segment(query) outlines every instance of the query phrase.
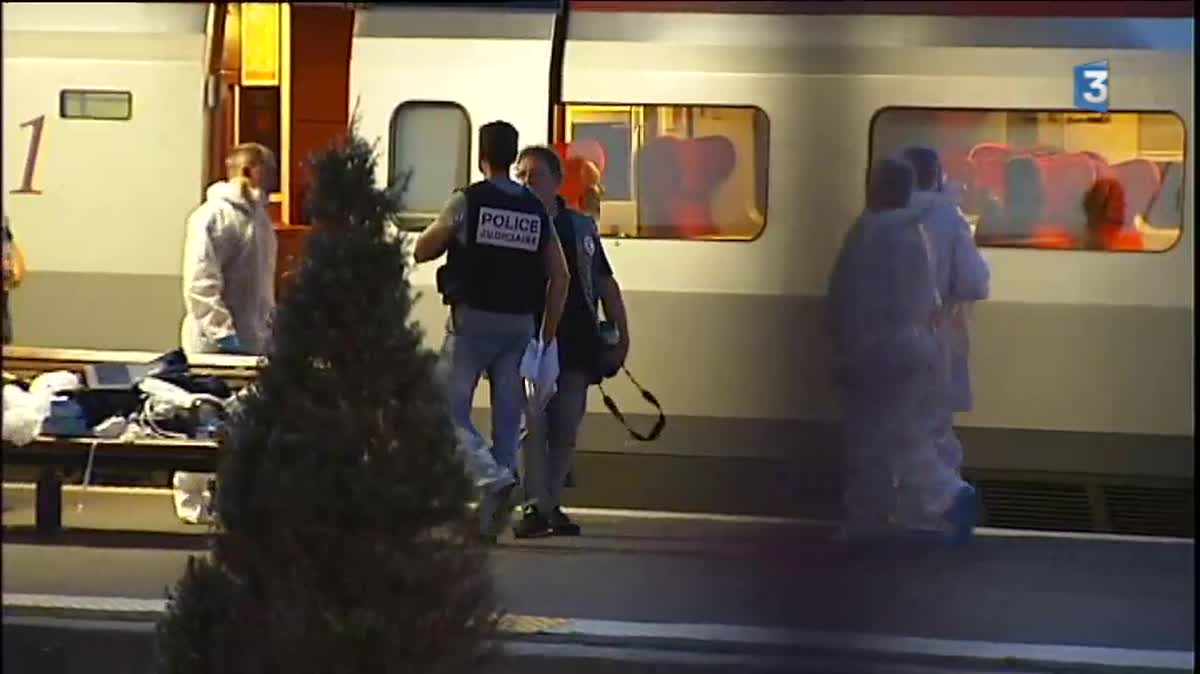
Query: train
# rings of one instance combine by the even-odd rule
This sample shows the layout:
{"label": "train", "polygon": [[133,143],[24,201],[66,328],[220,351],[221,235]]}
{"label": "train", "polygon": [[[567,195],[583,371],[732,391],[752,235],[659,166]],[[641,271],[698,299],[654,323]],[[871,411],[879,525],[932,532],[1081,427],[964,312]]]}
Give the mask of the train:
{"label": "train", "polygon": [[[581,428],[569,501],[575,505],[826,519],[840,513],[841,442],[821,307],[840,242],[861,209],[871,163],[914,143],[937,147],[953,180],[1003,195],[1005,161],[1017,156],[1046,156],[1045,198],[1079,214],[1089,180],[1115,174],[1127,193],[1126,223],[1143,241],[1137,250],[1084,250],[1040,245],[1036,238],[978,239],[992,272],[991,297],[974,307],[970,343],[976,406],[955,421],[966,450],[964,471],[981,492],[985,523],[994,526],[1194,535],[1193,299],[1193,25],[1191,3],[1057,3],[1093,6],[1092,16],[1055,16],[1051,8],[993,12],[982,6],[1023,3],[636,3],[588,2],[450,3],[5,3],[3,10],[4,211],[29,264],[27,282],[11,296],[18,345],[164,351],[178,346],[183,225],[232,143],[255,139],[278,151],[281,174],[270,204],[278,225],[281,273],[303,253],[305,158],[357,120],[359,133],[378,143],[380,186],[403,185],[404,226],[415,233],[429,223],[452,190],[480,178],[475,135],[480,125],[499,118],[516,125],[523,143],[587,149],[602,174],[599,225],[628,307],[631,329],[630,371],[663,402],[668,424],[654,443],[632,439],[593,393]],[[410,272],[420,298],[414,310],[432,349],[442,341],[446,311],[434,288],[434,264]],[[619,377],[604,386],[635,426],[654,419],[633,387]],[[483,385],[475,405],[486,425],[488,399]],[[980,208],[963,200],[964,214],[976,225]]]}

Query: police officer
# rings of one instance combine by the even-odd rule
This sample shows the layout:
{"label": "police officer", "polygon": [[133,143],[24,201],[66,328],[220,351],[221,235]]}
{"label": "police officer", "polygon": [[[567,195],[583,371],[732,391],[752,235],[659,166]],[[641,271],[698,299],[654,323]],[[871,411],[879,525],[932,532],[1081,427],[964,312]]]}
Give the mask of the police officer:
{"label": "police officer", "polygon": [[[518,132],[510,123],[496,120],[481,127],[479,134],[479,167],[485,179],[453,194],[433,223],[419,236],[414,249],[415,262],[421,263],[447,254],[447,263],[438,270],[438,288],[450,310],[443,359],[450,413],[469,470],[483,493],[479,510],[482,535],[492,540],[505,525],[512,510],[509,500],[516,484],[515,465],[526,398],[520,367],[526,349],[540,338],[535,318],[541,314],[540,343],[550,345],[556,333],[568,290],[569,275],[563,251],[540,199],[508,176],[517,154]],[[486,370],[491,388],[492,436],[490,444],[475,427],[470,418],[475,388]]]}
{"label": "police officer", "polygon": [[[522,518],[514,527],[515,537],[522,538],[555,535],[579,535],[580,529],[561,509],[561,496],[569,469],[579,426],[585,411],[589,387],[616,372],[624,362],[629,348],[628,324],[621,292],[604,252],[596,223],[590,215],[568,208],[559,191],[563,181],[563,165],[553,149],[545,146],[534,146],[523,149],[517,159],[517,175],[545,204],[563,246],[571,273],[570,288],[557,339],[560,361],[557,389],[543,413],[527,417],[530,432],[525,441],[524,452],[526,502],[523,508]],[[597,304],[603,304],[604,313],[616,326],[617,338],[611,348],[602,340]]]}

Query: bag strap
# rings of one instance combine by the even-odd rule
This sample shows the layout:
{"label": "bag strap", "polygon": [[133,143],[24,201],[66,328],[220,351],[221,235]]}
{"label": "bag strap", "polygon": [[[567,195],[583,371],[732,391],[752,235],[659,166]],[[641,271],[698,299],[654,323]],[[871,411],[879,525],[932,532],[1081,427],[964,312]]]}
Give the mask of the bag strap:
{"label": "bag strap", "polygon": [[603,383],[598,384],[605,405],[613,416],[617,418],[634,439],[645,442],[653,441],[660,435],[665,426],[665,417],[663,410],[656,397],[650,392],[644,388],[623,365],[621,369],[639,391],[644,399],[658,410],[658,418],[650,432],[645,435],[639,433],[631,427],[613,399],[604,391]]}
{"label": "bag strap", "polygon": [[[633,376],[623,364],[621,369],[641,394],[644,399],[658,410],[658,418],[650,432],[644,435],[633,429],[613,399],[604,389],[603,382],[598,382],[597,385],[601,392],[604,404],[613,416],[624,426],[631,437],[639,441],[648,442],[655,440],[661,433],[665,426],[665,416],[662,408],[656,397],[642,386]],[[598,322],[600,317],[594,302],[585,302],[589,312],[594,322]],[[575,215],[576,211],[572,212],[572,227],[576,225]],[[578,232],[574,233],[578,236]]]}

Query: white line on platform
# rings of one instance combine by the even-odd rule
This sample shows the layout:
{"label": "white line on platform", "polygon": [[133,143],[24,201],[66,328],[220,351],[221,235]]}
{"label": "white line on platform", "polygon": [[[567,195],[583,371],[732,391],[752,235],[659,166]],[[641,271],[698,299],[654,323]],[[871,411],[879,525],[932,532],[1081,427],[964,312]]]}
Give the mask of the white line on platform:
{"label": "white line on platform", "polygon": [[[542,634],[613,639],[653,639],[749,646],[766,646],[821,649],[875,654],[962,658],[995,660],[1014,659],[1028,662],[1190,670],[1194,668],[1194,651],[1132,649],[1068,645],[990,642],[884,635],[813,631],[737,625],[639,622],[583,619],[570,619],[565,625],[544,627]],[[160,613],[166,610],[166,599],[4,593],[3,607],[105,611],[115,613]],[[4,617],[9,623],[18,617]]]}
{"label": "white line on platform", "polygon": [[636,509],[618,509],[583,507],[563,507],[565,513],[587,517],[606,517],[622,519],[669,520],[717,522],[728,523],[813,526],[834,526],[827,521],[795,518],[712,513],[644,510]]}
{"label": "white line on platform", "polygon": [[[774,655],[757,655],[687,651],[619,646],[601,646],[585,644],[522,642],[506,642],[503,647],[506,655],[542,658],[601,660],[607,663],[622,663],[642,665],[705,667],[707,672],[721,666],[721,671],[771,671],[792,674],[825,674],[836,671],[851,671],[847,668],[855,665],[862,667],[863,663],[849,662],[852,658],[823,655],[786,656]],[[958,665],[948,669],[926,662],[918,665],[887,663],[871,661],[868,670],[876,674],[962,674],[963,670]],[[1036,674],[1030,671],[1005,668],[1002,672],[971,667],[970,674]]]}
{"label": "white line on platform", "polygon": [[744,644],[822,648],[880,653],[985,659],[1014,659],[1038,662],[1072,663],[1111,666],[1134,666],[1179,669],[1194,668],[1194,651],[1150,650],[1047,644],[1009,643],[847,633],[824,632],[732,625],[668,623],[645,623],[580,619],[562,627],[549,627],[546,632],[556,634],[616,638],[672,639]]}
{"label": "white line on platform", "polygon": [[148,621],[114,620],[86,619],[82,618],[56,618],[33,616],[4,616],[3,621],[6,627],[10,625],[16,626],[46,628],[51,629],[66,629],[82,631],[97,631],[146,634],[155,633],[155,623]]}
{"label": "white line on platform", "polygon": [[[819,658],[806,658],[799,662],[793,657],[687,652],[646,648],[563,643],[540,643],[525,641],[505,641],[501,645],[506,656],[544,658],[601,660],[609,663],[620,662],[631,664],[714,666],[735,667],[740,671],[785,668],[789,674],[826,674],[845,664],[827,656]],[[136,621],[50,618],[30,616],[10,616],[4,618],[4,624],[8,626],[85,631],[99,631],[147,635],[155,633],[155,624],[148,621]],[[935,670],[927,663],[918,666],[872,663],[871,670],[880,674],[935,674],[942,669]],[[1006,668],[1002,674],[1035,674]],[[972,668],[971,674],[1001,674]]]}
{"label": "white line on platform", "polygon": [[31,608],[103,611],[121,613],[161,613],[166,611],[168,601],[164,598],[153,599],[112,596],[96,596],[12,593],[3,593],[2,598],[4,608]]}
{"label": "white line on platform", "polygon": [[[569,514],[587,517],[606,517],[616,519],[704,522],[738,524],[753,524],[823,528],[835,528],[839,523],[831,521],[781,517],[714,513],[578,507],[565,507],[564,511]],[[1133,543],[1177,544],[1194,545],[1194,538],[1117,534],[1094,532],[1051,531],[977,527],[976,536],[1004,538],[1040,538]],[[88,492],[95,494],[151,495],[169,497],[172,493],[170,489],[154,487],[94,486],[86,488]],[[31,490],[36,486],[31,483],[4,483],[6,489]],[[80,485],[64,485],[64,493],[81,493],[85,489]]]}
{"label": "white line on platform", "polygon": [[1189,538],[1089,532],[1054,531],[1012,529],[982,527],[977,527],[975,531],[977,536],[992,537],[1068,539],[1073,540],[1102,541],[1125,543],[1139,543],[1189,545],[1194,545],[1194,538]]}

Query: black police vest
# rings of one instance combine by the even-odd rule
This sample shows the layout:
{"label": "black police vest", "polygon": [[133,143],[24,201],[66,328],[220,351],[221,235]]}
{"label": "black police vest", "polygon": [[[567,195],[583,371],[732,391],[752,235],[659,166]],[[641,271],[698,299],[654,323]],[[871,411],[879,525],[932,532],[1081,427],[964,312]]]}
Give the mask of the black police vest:
{"label": "black police vest", "polygon": [[463,304],[479,310],[510,314],[537,314],[542,311],[545,299],[546,277],[540,251],[552,226],[540,201],[528,190],[512,195],[486,180],[466,187],[465,243],[455,238],[448,251],[447,270],[458,289],[447,300],[452,305]]}

